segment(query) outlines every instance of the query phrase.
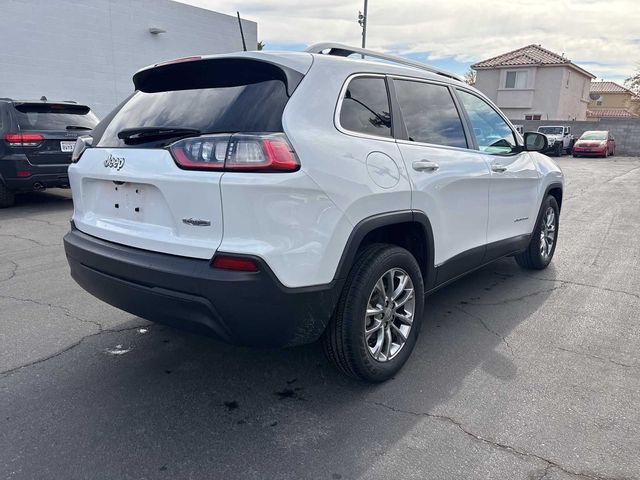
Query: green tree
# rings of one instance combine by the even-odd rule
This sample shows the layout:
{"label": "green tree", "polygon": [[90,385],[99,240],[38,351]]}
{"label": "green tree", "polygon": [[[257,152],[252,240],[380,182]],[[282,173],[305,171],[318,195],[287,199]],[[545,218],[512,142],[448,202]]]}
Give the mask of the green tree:
{"label": "green tree", "polygon": [[266,44],[262,41],[259,41],[257,45],[257,50],[260,51],[264,49],[265,45]]}

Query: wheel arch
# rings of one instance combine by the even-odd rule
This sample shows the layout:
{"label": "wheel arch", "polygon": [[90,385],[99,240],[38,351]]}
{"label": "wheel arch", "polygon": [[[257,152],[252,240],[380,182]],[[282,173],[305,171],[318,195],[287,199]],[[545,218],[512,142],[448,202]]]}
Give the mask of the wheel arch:
{"label": "wheel arch", "polygon": [[553,196],[556,200],[558,204],[559,210],[561,211],[562,202],[563,196],[563,185],[560,183],[552,183],[547,187],[543,196],[542,201],[549,195]]}
{"label": "wheel arch", "polygon": [[405,248],[413,254],[419,265],[422,273],[426,291],[435,281],[434,254],[434,244],[432,227],[428,217],[422,212],[410,210],[385,213],[368,217],[360,221],[354,228],[348,239],[338,265],[334,279],[343,279],[348,275],[360,250],[370,244],[378,242],[394,244]]}
{"label": "wheel arch", "polygon": [[540,199],[539,207],[535,223],[532,230],[531,234],[533,235],[540,221],[543,212],[542,212],[544,200],[550,195],[554,197],[558,203],[559,213],[561,210],[562,199],[563,193],[563,184],[560,182],[551,182],[545,189],[544,193]]}

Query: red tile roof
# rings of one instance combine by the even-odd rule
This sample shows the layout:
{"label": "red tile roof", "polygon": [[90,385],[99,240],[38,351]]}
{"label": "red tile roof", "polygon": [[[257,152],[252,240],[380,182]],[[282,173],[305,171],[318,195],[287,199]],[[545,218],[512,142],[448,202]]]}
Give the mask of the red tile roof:
{"label": "red tile roof", "polygon": [[548,50],[538,45],[532,44],[522,48],[493,57],[476,63],[470,66],[474,69],[489,69],[499,67],[534,65],[545,65],[549,66],[562,65],[569,65],[574,67],[593,77],[594,76],[572,63],[569,59]]}
{"label": "red tile roof", "polygon": [[623,118],[638,117],[638,115],[634,114],[623,108],[607,108],[601,109],[587,110],[587,117],[592,118]]}
{"label": "red tile roof", "polygon": [[614,82],[608,81],[601,81],[599,82],[592,82],[590,88],[590,92],[603,93],[632,93],[630,90]]}
{"label": "red tile roof", "polygon": [[545,49],[538,45],[532,44],[516,50],[488,59],[476,63],[471,66],[475,69],[480,68],[490,68],[500,66],[533,65],[534,64],[557,65],[570,63],[570,60]]}

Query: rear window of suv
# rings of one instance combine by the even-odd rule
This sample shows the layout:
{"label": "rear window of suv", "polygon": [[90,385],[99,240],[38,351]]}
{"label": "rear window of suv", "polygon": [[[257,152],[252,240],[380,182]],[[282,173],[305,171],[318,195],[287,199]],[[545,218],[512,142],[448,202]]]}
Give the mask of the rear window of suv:
{"label": "rear window of suv", "polygon": [[22,103],[14,105],[14,116],[21,130],[64,131],[69,127],[83,129],[93,129],[98,122],[97,117],[91,111],[89,107],[82,105],[56,104],[35,103]]}
{"label": "rear window of suv", "polygon": [[203,133],[264,132],[282,132],[282,114],[288,99],[285,84],[280,80],[275,79],[254,83],[224,87],[164,91],[150,93],[139,91],[119,110],[105,130],[98,144],[99,147],[122,147],[126,145],[118,136],[118,132],[128,128],[145,127],[169,127],[194,129]]}

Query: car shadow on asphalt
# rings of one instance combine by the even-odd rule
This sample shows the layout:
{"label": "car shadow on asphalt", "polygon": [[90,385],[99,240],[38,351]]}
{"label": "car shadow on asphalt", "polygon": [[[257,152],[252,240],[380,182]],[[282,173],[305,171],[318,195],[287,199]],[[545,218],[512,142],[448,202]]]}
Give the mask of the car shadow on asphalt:
{"label": "car shadow on asphalt", "polygon": [[43,214],[54,213],[66,210],[72,209],[72,202],[70,190],[66,189],[53,189],[49,190],[16,195],[14,206],[0,210],[0,220],[20,218],[27,214]]}
{"label": "car shadow on asphalt", "polygon": [[[39,436],[40,449],[17,440],[8,445],[9,453],[33,456],[34,467],[43,461],[73,477],[83,470],[102,472],[106,477],[122,475],[121,465],[129,465],[131,479],[165,472],[178,478],[198,477],[214,470],[217,478],[364,478],[372,467],[372,458],[390,450],[441,404],[457,394],[469,375],[486,375],[498,384],[510,383],[519,373],[513,359],[518,350],[509,342],[509,333],[531,317],[544,303],[554,288],[533,278],[510,259],[503,259],[463,278],[428,298],[422,331],[412,356],[399,375],[384,384],[368,385],[341,375],[326,362],[318,344],[281,350],[260,350],[238,347],[159,325],[149,324],[141,328],[139,318],[120,326],[117,331],[93,335],[65,354],[17,372],[7,378],[16,390],[11,409],[16,417],[42,415],[43,406],[56,412],[55,420],[45,414],[41,430],[29,435],[18,421],[6,426],[22,430],[21,440]],[[545,273],[546,279],[556,278],[552,266]],[[39,369],[36,376],[28,375],[29,369]]]}

